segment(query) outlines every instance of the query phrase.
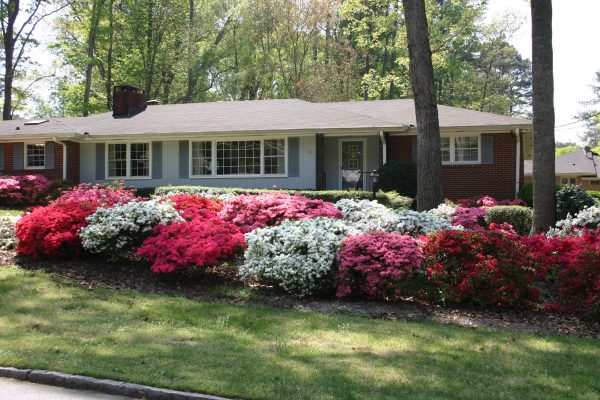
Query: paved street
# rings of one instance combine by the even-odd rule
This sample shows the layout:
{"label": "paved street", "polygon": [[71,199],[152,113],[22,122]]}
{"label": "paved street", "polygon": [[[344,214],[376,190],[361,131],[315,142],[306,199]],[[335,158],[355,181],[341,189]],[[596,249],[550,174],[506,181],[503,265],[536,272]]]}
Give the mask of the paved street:
{"label": "paved street", "polygon": [[131,400],[128,398],[75,390],[37,384],[5,378],[0,378],[0,400]]}

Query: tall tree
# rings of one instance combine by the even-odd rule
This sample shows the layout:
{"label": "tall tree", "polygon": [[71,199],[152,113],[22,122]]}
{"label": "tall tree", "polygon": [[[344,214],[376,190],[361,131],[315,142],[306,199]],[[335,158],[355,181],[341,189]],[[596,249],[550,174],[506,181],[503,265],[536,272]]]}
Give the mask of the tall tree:
{"label": "tall tree", "polygon": [[438,206],[442,200],[441,177],[440,131],[433,71],[432,56],[429,41],[428,25],[424,0],[403,0],[409,50],[411,82],[414,98],[417,126],[417,207],[419,211],[429,210]]}
{"label": "tall tree", "polygon": [[554,99],[553,60],[552,33],[552,0],[531,0],[532,30],[532,49],[533,109],[533,183],[533,203],[534,209],[532,233],[540,233],[548,230],[556,221],[555,166],[555,141],[554,128],[555,122]]}

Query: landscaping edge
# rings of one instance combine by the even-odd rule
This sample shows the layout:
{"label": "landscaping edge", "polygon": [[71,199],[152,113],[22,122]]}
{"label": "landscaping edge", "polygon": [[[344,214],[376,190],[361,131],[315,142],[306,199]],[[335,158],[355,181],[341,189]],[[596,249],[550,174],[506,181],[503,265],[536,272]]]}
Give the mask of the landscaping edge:
{"label": "landscaping edge", "polygon": [[53,371],[25,369],[20,369],[9,367],[0,367],[0,377],[26,381],[33,383],[62,387],[69,389],[85,390],[99,392],[106,394],[113,395],[152,400],[232,400],[227,398],[197,393],[185,392],[117,381],[106,379],[100,379],[78,375],[67,374]]}

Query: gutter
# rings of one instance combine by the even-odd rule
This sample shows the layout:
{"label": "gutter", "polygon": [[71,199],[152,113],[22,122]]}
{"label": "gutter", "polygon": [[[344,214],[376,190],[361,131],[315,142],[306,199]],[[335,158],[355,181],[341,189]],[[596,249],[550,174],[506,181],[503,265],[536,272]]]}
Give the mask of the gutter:
{"label": "gutter", "polygon": [[521,138],[520,129],[516,127],[515,131],[516,143],[516,167],[515,194],[515,198],[517,198],[520,190],[520,169],[521,163],[520,165],[521,151]]}
{"label": "gutter", "polygon": [[63,150],[62,152],[63,156],[63,165],[62,179],[65,180],[67,179],[67,147],[65,143],[58,141],[56,137],[53,137],[52,140],[56,143],[61,145]]}
{"label": "gutter", "polygon": [[387,143],[385,137],[384,131],[380,131],[379,133],[382,144],[382,165],[385,165],[387,162]]}

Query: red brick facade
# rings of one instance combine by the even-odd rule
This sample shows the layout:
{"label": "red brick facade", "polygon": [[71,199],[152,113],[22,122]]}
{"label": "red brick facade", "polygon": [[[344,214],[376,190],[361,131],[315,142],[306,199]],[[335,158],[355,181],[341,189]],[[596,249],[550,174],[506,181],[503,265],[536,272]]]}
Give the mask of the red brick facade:
{"label": "red brick facade", "polygon": [[[4,169],[1,171],[2,175],[14,175],[18,176],[25,175],[42,175],[52,180],[56,180],[63,179],[63,146],[59,143],[55,143],[54,160],[54,169],[26,169],[14,170],[14,143],[4,143],[0,145],[4,147]],[[67,180],[75,183],[79,183],[80,175],[80,146],[78,142],[66,141],[67,151]]]}
{"label": "red brick facade", "polygon": [[[516,139],[513,133],[493,133],[493,164],[461,165],[442,165],[443,192],[445,197],[453,200],[483,195],[489,195],[499,199],[511,199],[515,197],[516,174]],[[391,136],[388,143],[388,159],[393,160],[410,160],[412,156],[412,146],[411,136]],[[520,183],[522,187],[523,177],[523,151],[521,151]]]}

